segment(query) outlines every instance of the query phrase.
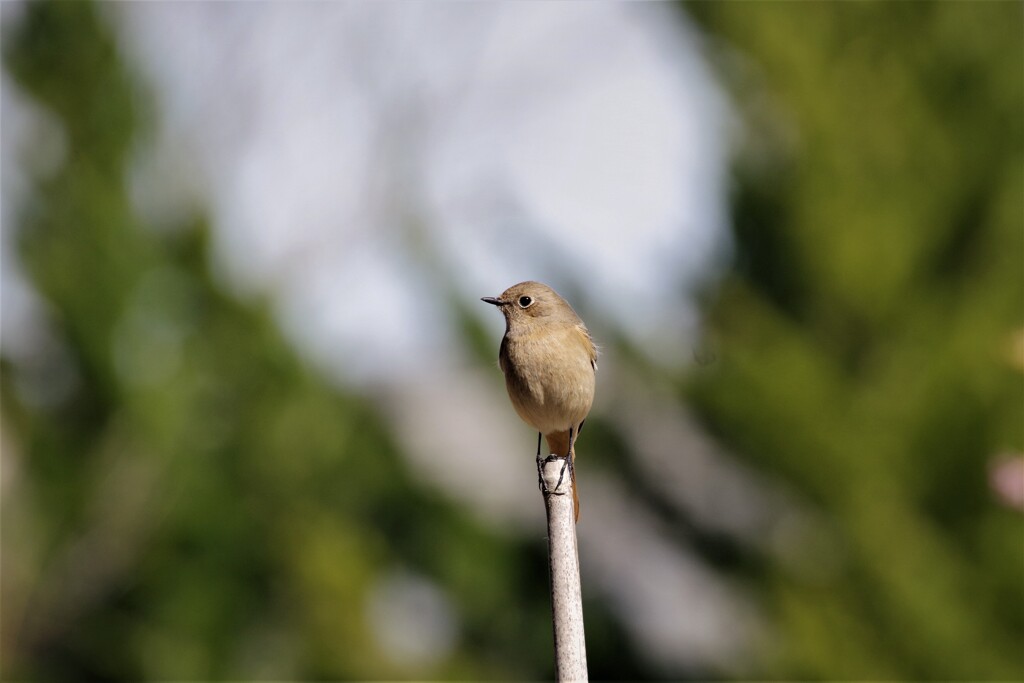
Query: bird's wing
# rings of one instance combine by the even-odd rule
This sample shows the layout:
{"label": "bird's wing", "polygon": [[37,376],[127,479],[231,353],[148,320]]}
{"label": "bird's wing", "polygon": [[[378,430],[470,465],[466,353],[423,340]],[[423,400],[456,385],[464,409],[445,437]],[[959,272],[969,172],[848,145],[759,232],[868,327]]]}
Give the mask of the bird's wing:
{"label": "bird's wing", "polygon": [[590,334],[586,327],[582,325],[578,325],[575,329],[577,333],[581,336],[590,358],[590,362],[595,373],[597,369],[597,360],[599,352],[598,348],[594,343]]}

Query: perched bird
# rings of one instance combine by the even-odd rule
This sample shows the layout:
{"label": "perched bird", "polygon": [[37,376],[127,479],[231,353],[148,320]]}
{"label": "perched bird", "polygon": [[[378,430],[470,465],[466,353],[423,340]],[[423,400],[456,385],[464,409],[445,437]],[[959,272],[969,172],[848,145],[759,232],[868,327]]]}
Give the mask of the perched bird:
{"label": "perched bird", "polygon": [[515,410],[524,421],[538,431],[538,459],[540,455],[540,435],[545,436],[551,456],[564,458],[572,479],[576,520],[579,516],[579,504],[574,475],[574,442],[593,403],[597,362],[597,350],[585,325],[568,303],[550,287],[538,282],[528,281],[511,286],[498,297],[483,297],[482,301],[499,307],[505,317],[506,330],[500,346],[499,363],[505,377],[507,390]]}

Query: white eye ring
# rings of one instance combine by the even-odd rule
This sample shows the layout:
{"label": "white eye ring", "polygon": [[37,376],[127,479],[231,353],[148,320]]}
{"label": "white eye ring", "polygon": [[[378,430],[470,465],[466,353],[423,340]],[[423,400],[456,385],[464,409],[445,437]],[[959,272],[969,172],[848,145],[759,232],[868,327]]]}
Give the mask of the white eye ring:
{"label": "white eye ring", "polygon": [[519,306],[524,309],[532,305],[534,301],[531,297],[524,295],[519,298],[518,301]]}

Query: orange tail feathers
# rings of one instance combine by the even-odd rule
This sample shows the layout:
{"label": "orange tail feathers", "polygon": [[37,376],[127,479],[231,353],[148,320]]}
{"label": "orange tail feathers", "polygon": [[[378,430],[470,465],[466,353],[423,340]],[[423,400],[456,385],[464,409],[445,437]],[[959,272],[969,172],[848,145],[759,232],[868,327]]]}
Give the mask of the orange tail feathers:
{"label": "orange tail feathers", "polygon": [[578,523],[580,515],[580,505],[577,487],[575,477],[575,471],[574,467],[571,471],[571,479],[573,494],[574,510],[575,522]]}

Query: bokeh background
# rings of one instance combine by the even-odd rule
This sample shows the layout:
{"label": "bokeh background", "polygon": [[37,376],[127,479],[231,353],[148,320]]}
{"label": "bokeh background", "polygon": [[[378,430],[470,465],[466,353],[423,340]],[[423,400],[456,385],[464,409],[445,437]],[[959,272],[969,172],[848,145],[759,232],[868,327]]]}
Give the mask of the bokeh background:
{"label": "bokeh background", "polygon": [[2,2],[2,578],[0,672],[6,680],[128,680],[535,679],[553,676],[543,520],[533,461],[535,437],[510,409],[495,359],[503,322],[480,298],[526,278],[549,282],[572,302],[602,346],[597,403],[579,442],[580,551],[592,679],[1024,679],[1024,20],[1021,2],[616,4],[610,3],[177,3]]}

